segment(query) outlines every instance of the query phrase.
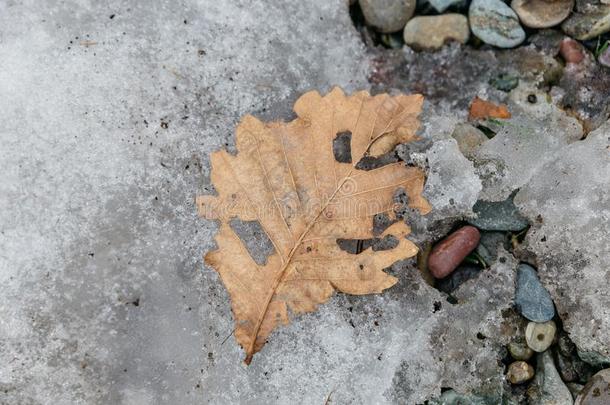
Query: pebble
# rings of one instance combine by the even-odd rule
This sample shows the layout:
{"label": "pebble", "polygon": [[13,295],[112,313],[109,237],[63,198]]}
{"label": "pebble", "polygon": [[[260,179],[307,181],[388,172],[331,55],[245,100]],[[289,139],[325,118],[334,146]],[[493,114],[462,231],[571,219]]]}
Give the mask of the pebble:
{"label": "pebble", "polygon": [[510,383],[515,385],[523,383],[531,379],[534,375],[534,371],[533,367],[524,361],[517,361],[510,364],[507,371],[506,377]]}
{"label": "pebble", "polygon": [[389,33],[401,30],[414,13],[416,5],[416,0],[360,0],[359,2],[365,19],[368,25],[372,26],[378,31],[384,33]]}
{"label": "pebble", "polygon": [[455,41],[462,44],[467,42],[470,34],[467,17],[460,14],[451,13],[435,16],[417,16],[408,21],[404,30],[404,40],[406,44],[415,49],[424,49],[431,50],[440,48],[446,43],[450,41]]}
{"label": "pebble", "polygon": [[600,3],[596,0],[588,0],[577,3],[577,12],[573,13],[562,25],[562,30],[568,35],[579,40],[585,40],[592,39],[604,33],[610,31],[610,5]]}
{"label": "pebble", "polygon": [[577,397],[574,405],[606,405],[610,404],[610,369],[604,369],[595,374],[588,382]]}
{"label": "pebble", "polygon": [[534,352],[531,348],[527,346],[526,342],[521,339],[509,342],[508,349],[512,357],[516,360],[520,360],[524,361],[528,360],[533,356]]}
{"label": "pebble", "polygon": [[525,334],[527,345],[536,352],[543,352],[547,350],[553,342],[556,331],[556,327],[554,321],[550,321],[542,323],[529,322],[526,328]]}
{"label": "pebble", "polygon": [[531,28],[546,28],[554,26],[560,23],[568,17],[571,12],[574,5],[574,0],[556,0],[552,1],[544,0],[512,0],[511,7],[519,17],[522,24]]}
{"label": "pebble", "polygon": [[516,46],[525,40],[525,33],[515,12],[501,0],[473,0],[469,9],[469,20],[472,32],[485,43],[502,48],[511,48]]}
{"label": "pebble", "polygon": [[447,9],[452,6],[459,6],[464,4],[466,2],[463,0],[427,0],[427,1],[438,13],[442,13],[443,12]]}
{"label": "pebble", "polygon": [[512,196],[505,200],[500,202],[491,202],[479,200],[474,204],[473,211],[478,216],[474,219],[467,220],[469,223],[480,229],[488,231],[520,231],[524,229],[528,226],[528,220],[521,215],[514,204]]}
{"label": "pebble", "polygon": [[531,321],[538,322],[545,322],[551,320],[555,314],[555,308],[551,297],[538,278],[537,272],[529,265],[523,263],[518,266],[516,280],[515,305],[518,311],[526,318]]}
{"label": "pebble", "polygon": [[511,91],[518,86],[519,80],[518,76],[503,73],[491,79],[490,79],[489,83],[495,88],[502,91],[507,92]]}
{"label": "pebble", "polygon": [[561,379],[559,374],[554,366],[553,359],[550,352],[539,353],[537,359],[536,378],[527,390],[528,400],[527,404],[534,405],[573,405],[573,400],[572,395],[570,391]]}
{"label": "pebble", "polygon": [[457,141],[459,149],[465,156],[469,156],[477,150],[479,146],[488,140],[487,136],[483,132],[472,125],[467,123],[460,123],[455,126],[452,136]]}
{"label": "pebble", "polygon": [[568,63],[577,64],[583,60],[585,56],[583,46],[579,42],[574,40],[570,38],[566,38],[561,41],[560,46],[560,53],[564,60]]}
{"label": "pebble", "polygon": [[438,279],[443,278],[447,276],[456,269],[466,256],[474,250],[478,244],[480,239],[480,233],[474,226],[464,226],[451,234],[436,245],[432,250],[428,259],[428,266],[432,275]]}

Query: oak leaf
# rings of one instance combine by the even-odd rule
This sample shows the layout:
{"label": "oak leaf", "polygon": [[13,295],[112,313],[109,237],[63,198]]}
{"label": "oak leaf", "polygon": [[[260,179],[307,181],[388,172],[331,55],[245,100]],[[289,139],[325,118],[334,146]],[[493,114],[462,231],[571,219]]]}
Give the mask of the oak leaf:
{"label": "oak leaf", "polygon": [[[317,306],[327,301],[336,290],[348,294],[364,294],[379,293],[395,284],[397,279],[382,270],[395,262],[415,255],[418,248],[404,237],[411,231],[404,221],[395,218],[393,197],[399,188],[408,196],[409,206],[425,214],[431,209],[422,195],[424,175],[421,169],[394,163],[370,170],[359,170],[356,165],[363,157],[378,156],[392,150],[397,144],[415,140],[423,99],[422,95],[370,96],[366,91],[347,96],[337,87],[324,97],[314,91],[303,94],[293,106],[298,118],[290,122],[264,123],[249,115],[242,119],[236,130],[236,156],[222,150],[211,154],[211,178],[218,195],[198,196],[197,205],[201,216],[222,221],[216,239],[218,249],[205,255],[205,261],[218,272],[230,296],[235,322],[234,336],[245,351],[247,365],[277,326],[289,323],[289,312],[295,314],[315,311]],[[264,264],[257,263],[231,225],[234,219],[258,222],[275,249]],[[338,240],[383,238],[393,235],[398,241],[394,249],[376,250],[369,246],[356,255],[339,248]],[[373,232],[373,216],[383,213],[393,219],[385,230]],[[338,159],[332,145],[339,139],[348,137],[347,156]]]}

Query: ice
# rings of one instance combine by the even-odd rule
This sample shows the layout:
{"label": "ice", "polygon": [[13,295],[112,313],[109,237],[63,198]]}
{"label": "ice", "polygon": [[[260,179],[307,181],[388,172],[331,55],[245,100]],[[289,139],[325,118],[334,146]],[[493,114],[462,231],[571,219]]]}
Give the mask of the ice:
{"label": "ice", "polygon": [[[483,144],[474,155],[477,172],[483,181],[483,189],[481,199],[491,201],[502,201],[509,197],[512,192],[528,183],[544,164],[554,159],[564,146],[581,138],[582,128],[578,120],[569,116],[547,99],[546,93],[536,90],[532,86],[522,83],[519,87],[512,91],[510,97],[509,109],[513,115],[510,119],[493,121],[486,124],[498,132],[493,138]],[[534,95],[537,102],[531,103],[527,101],[529,95]]]}
{"label": "ice", "polygon": [[607,287],[610,280],[610,269],[607,262],[610,257],[610,121],[589,135],[586,139],[563,148],[552,161],[546,163],[525,187],[516,195],[515,202],[522,211],[535,224],[528,233],[526,241],[529,249],[535,254],[541,279],[552,295],[565,329],[582,352],[594,352],[605,357],[610,357],[610,293]]}

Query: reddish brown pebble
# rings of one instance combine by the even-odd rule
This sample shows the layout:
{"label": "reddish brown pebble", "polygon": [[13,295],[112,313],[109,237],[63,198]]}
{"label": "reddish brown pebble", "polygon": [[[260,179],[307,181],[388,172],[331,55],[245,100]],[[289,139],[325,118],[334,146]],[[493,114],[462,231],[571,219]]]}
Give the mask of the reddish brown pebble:
{"label": "reddish brown pebble", "polygon": [[570,38],[566,38],[561,41],[560,46],[560,53],[561,55],[567,63],[572,63],[576,64],[580,62],[584,59],[584,54],[582,46],[579,42],[574,40]]}
{"label": "reddish brown pebble", "polygon": [[428,261],[428,267],[432,275],[438,279],[445,277],[455,270],[468,254],[474,250],[478,244],[480,239],[480,234],[477,228],[470,226],[464,226],[444,239],[435,246],[429,256]]}

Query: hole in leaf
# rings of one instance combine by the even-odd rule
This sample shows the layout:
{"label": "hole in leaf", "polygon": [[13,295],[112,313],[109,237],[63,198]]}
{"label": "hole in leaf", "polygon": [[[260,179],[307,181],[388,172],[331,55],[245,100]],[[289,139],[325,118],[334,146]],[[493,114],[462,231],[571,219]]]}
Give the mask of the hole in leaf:
{"label": "hole in leaf", "polygon": [[234,232],[236,233],[244,245],[249,254],[256,263],[261,266],[266,264],[268,256],[275,253],[275,249],[271,241],[258,221],[245,221],[235,218],[229,221],[229,224]]}
{"label": "hole in leaf", "polygon": [[388,227],[394,223],[394,222],[388,215],[384,213],[379,213],[381,214],[376,214],[373,218],[373,234],[376,236],[382,234]]}
{"label": "hole in leaf", "polygon": [[359,170],[364,170],[366,171],[376,169],[392,163],[398,162],[399,160],[395,152],[389,152],[385,154],[377,157],[371,156],[365,156],[356,164],[355,168]]}
{"label": "hole in leaf", "polygon": [[358,254],[371,247],[373,251],[380,251],[393,249],[398,245],[399,241],[394,235],[387,235],[382,238],[362,239],[337,239],[336,242],[340,249],[351,254]]}
{"label": "hole in leaf", "polygon": [[345,251],[351,254],[358,254],[372,246],[372,239],[337,239],[337,244],[341,250]]}
{"label": "hole in leaf", "polygon": [[351,137],[352,135],[350,131],[344,131],[337,134],[333,142],[333,151],[334,157],[337,162],[344,163],[352,163],[351,148]]}
{"label": "hole in leaf", "polygon": [[380,251],[394,249],[398,245],[399,241],[395,236],[391,235],[387,235],[382,238],[374,238],[373,240],[372,247],[373,251]]}

